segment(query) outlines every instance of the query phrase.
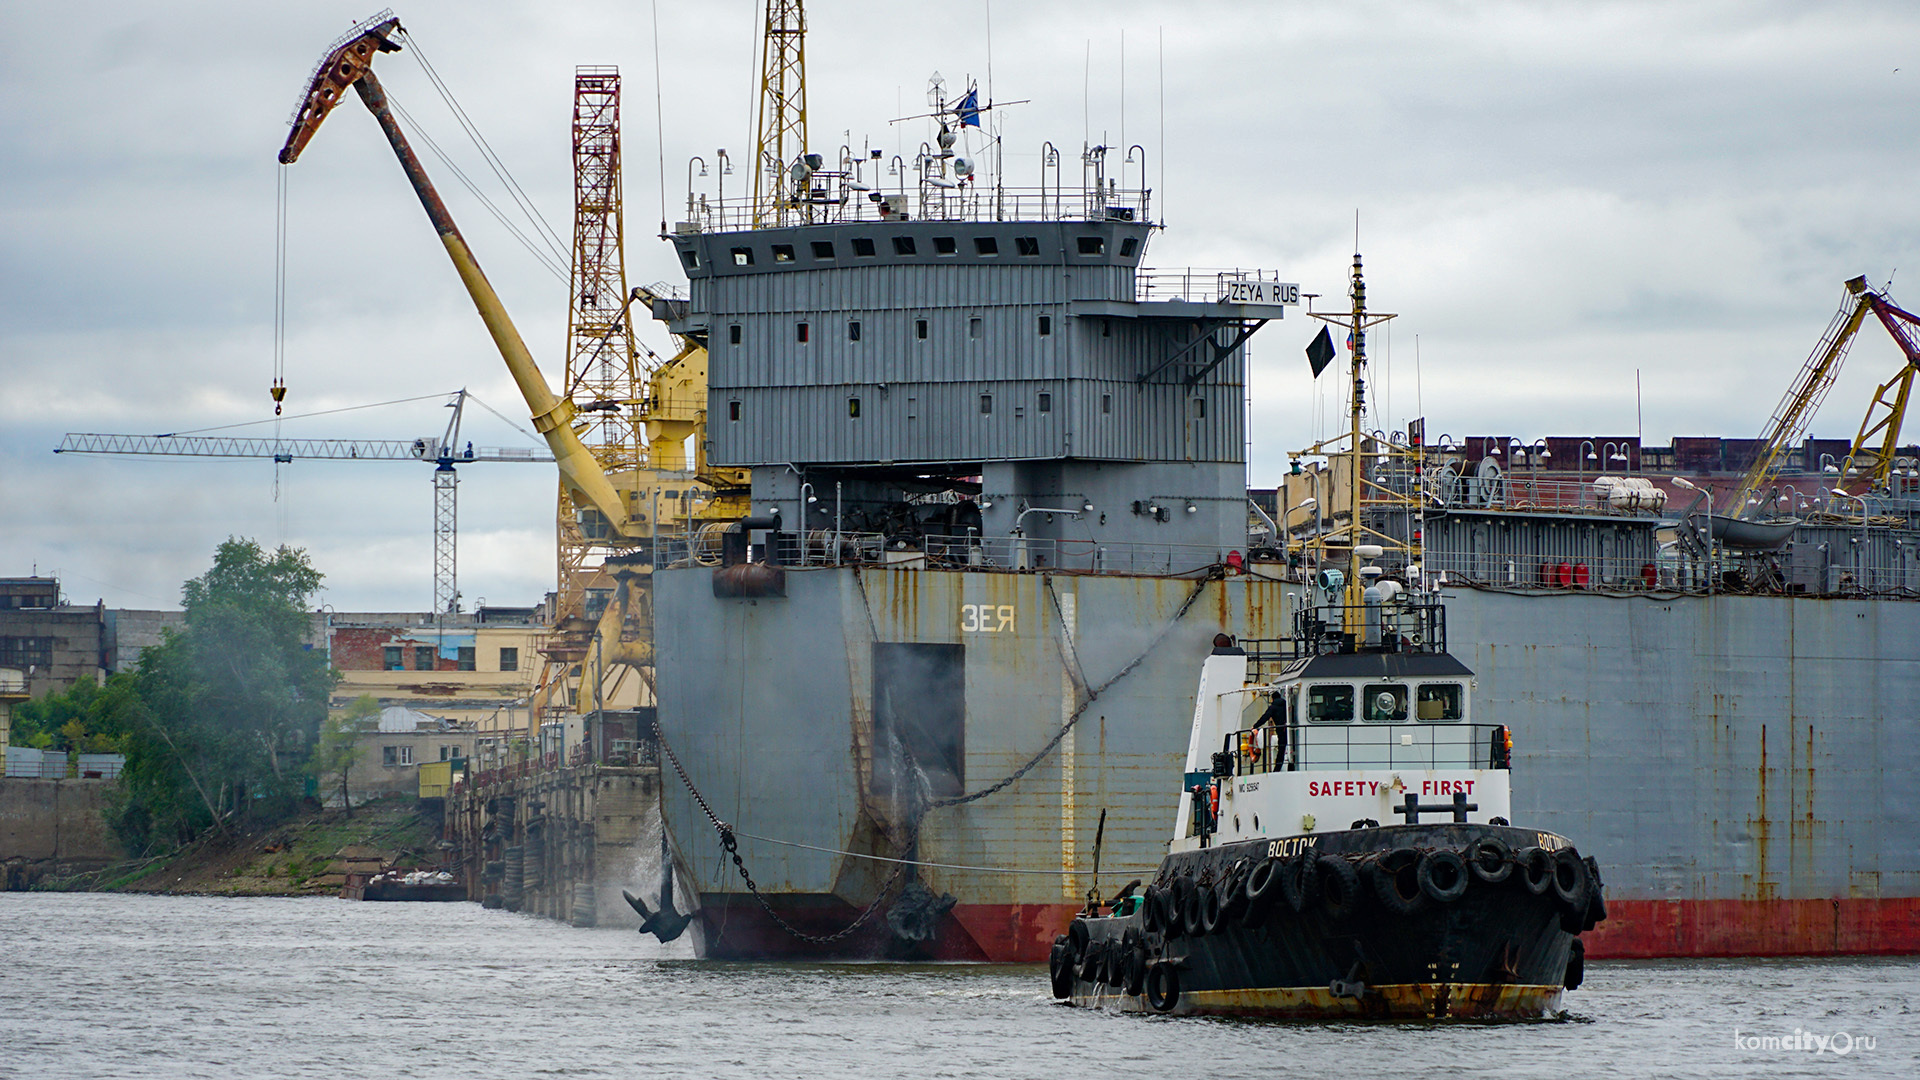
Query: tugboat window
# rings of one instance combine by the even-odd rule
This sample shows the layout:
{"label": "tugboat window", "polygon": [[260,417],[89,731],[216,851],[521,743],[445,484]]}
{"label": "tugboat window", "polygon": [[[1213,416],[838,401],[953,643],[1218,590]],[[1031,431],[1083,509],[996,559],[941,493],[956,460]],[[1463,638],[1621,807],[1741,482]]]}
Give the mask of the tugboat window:
{"label": "tugboat window", "polygon": [[752,249],[745,247],[735,247],[731,251],[735,265],[740,266],[748,266],[753,264]]}
{"label": "tugboat window", "polygon": [[980,396],[980,413],[983,415],[990,415],[993,410],[993,400],[991,394],[984,394]]}
{"label": "tugboat window", "polygon": [[742,330],[740,324],[729,324],[729,344],[734,345],[739,345],[742,340]]}
{"label": "tugboat window", "polygon": [[1419,687],[1417,694],[1417,718],[1424,722],[1437,722],[1458,721],[1464,718],[1463,689],[1460,684],[1427,684]]}
{"label": "tugboat window", "polygon": [[730,400],[728,403],[728,420],[736,422],[740,419],[741,411],[741,402],[738,400]]}
{"label": "tugboat window", "polygon": [[911,256],[916,254],[916,246],[913,237],[897,236],[892,238],[892,243],[896,255],[905,256]]}
{"label": "tugboat window", "polygon": [[699,266],[698,252],[692,249],[688,249],[681,252],[681,258],[686,269],[691,270],[697,270]]}
{"label": "tugboat window", "polygon": [[1309,686],[1307,698],[1307,713],[1309,723],[1347,723],[1353,720],[1354,687],[1346,684],[1321,684]]}
{"label": "tugboat window", "polygon": [[1050,316],[1044,315],[1038,316],[1038,332],[1039,336],[1050,336],[1052,329],[1052,321]]}
{"label": "tugboat window", "polygon": [[820,260],[831,260],[835,258],[835,252],[834,245],[827,241],[813,241],[812,246],[812,253],[814,258]]}
{"label": "tugboat window", "polygon": [[1120,252],[1121,257],[1125,258],[1129,258],[1133,257],[1137,249],[1138,243],[1137,238],[1132,237],[1128,237],[1122,240]]}
{"label": "tugboat window", "polygon": [[1076,239],[1079,254],[1089,256],[1096,256],[1104,254],[1104,238],[1099,236],[1083,236]]}
{"label": "tugboat window", "polygon": [[847,399],[848,405],[848,416],[851,418],[859,418],[861,414],[861,399],[858,397],[850,397]]}
{"label": "tugboat window", "polygon": [[998,256],[997,238],[987,236],[973,238],[977,255],[984,257]]}
{"label": "tugboat window", "polygon": [[934,244],[937,255],[948,256],[956,254],[957,250],[957,243],[955,237],[934,237]]}
{"label": "tugboat window", "polygon": [[853,251],[856,257],[867,258],[874,257],[876,253],[875,243],[871,237],[857,237],[852,240]]}
{"label": "tugboat window", "polygon": [[927,320],[920,319],[915,322],[916,339],[921,340],[926,340],[929,335],[929,325]]}
{"label": "tugboat window", "polygon": [[856,320],[848,321],[848,341],[857,341],[861,340],[861,323]]}
{"label": "tugboat window", "polygon": [[1052,396],[1050,392],[1043,392],[1038,393],[1038,411],[1041,413],[1050,413],[1052,409]]}
{"label": "tugboat window", "polygon": [[796,340],[801,343],[805,343],[809,341],[809,324],[805,322],[800,322],[796,324]]}
{"label": "tugboat window", "polygon": [[1402,723],[1408,718],[1407,689],[1404,685],[1390,684],[1369,684],[1364,688],[1363,697],[1365,705],[1365,721],[1369,723]]}
{"label": "tugboat window", "polygon": [[790,263],[794,261],[794,250],[792,245],[777,244],[772,246],[773,257],[776,263]]}
{"label": "tugboat window", "polygon": [[1040,245],[1037,237],[1016,237],[1016,248],[1018,255],[1026,257],[1037,257],[1040,253]]}

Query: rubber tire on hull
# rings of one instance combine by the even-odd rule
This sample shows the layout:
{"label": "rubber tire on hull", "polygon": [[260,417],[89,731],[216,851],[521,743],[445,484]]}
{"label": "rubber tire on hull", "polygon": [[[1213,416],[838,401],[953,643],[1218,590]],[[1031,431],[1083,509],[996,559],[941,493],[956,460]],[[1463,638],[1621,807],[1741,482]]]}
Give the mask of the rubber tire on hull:
{"label": "rubber tire on hull", "polygon": [[1584,942],[1576,936],[1571,943],[1569,957],[1563,979],[1563,986],[1569,990],[1577,990],[1584,980]]}
{"label": "rubber tire on hull", "polygon": [[1555,874],[1553,854],[1542,848],[1531,846],[1519,851],[1516,856],[1520,871],[1520,879],[1527,891],[1536,896],[1544,895],[1552,888]]}
{"label": "rubber tire on hull", "polygon": [[1590,856],[1584,859],[1589,874],[1590,886],[1589,901],[1582,926],[1582,932],[1589,930],[1607,917],[1604,896],[1604,885],[1597,862]]}
{"label": "rubber tire on hull", "polygon": [[1452,903],[1464,897],[1471,880],[1464,861],[1458,853],[1445,849],[1436,849],[1422,855],[1416,873],[1417,880],[1422,891],[1428,898],[1441,903]]}
{"label": "rubber tire on hull", "polygon": [[1200,919],[1199,927],[1201,936],[1209,936],[1218,932],[1226,923],[1225,909],[1220,890],[1202,885],[1200,895],[1199,911]]}
{"label": "rubber tire on hull", "polygon": [[1164,962],[1153,965],[1147,973],[1144,987],[1147,1004],[1153,1011],[1163,1013],[1169,1012],[1177,1006],[1180,992],[1178,972],[1172,965]]}
{"label": "rubber tire on hull", "polygon": [[1420,887],[1418,878],[1419,854],[1415,849],[1402,847],[1393,850],[1365,863],[1365,872],[1375,896],[1388,911],[1400,915],[1410,915],[1424,906],[1426,898]]}
{"label": "rubber tire on hull", "polygon": [[1148,933],[1158,933],[1164,930],[1163,912],[1160,887],[1150,885],[1144,890],[1141,908],[1142,926]]}
{"label": "rubber tire on hull", "polygon": [[1316,857],[1310,854],[1301,854],[1291,858],[1281,872],[1282,895],[1287,906],[1296,914],[1300,914],[1313,906],[1313,901],[1319,890],[1319,879]]}
{"label": "rubber tire on hull", "polygon": [[1096,942],[1090,944],[1080,958],[1079,975],[1081,980],[1098,985],[1103,981],[1104,969],[1104,942]]}
{"label": "rubber tire on hull", "polygon": [[1590,903],[1591,884],[1586,865],[1572,848],[1558,850],[1555,854],[1553,889],[1561,908],[1560,921],[1563,931],[1576,934],[1583,930]]}
{"label": "rubber tire on hull", "polygon": [[1202,937],[1218,925],[1218,903],[1212,889],[1207,886],[1196,884],[1189,893],[1182,912],[1184,933],[1189,937]]}
{"label": "rubber tire on hull", "polygon": [[1070,925],[1067,935],[1070,951],[1076,962],[1084,957],[1090,941],[1090,929],[1083,920],[1076,918]]}
{"label": "rubber tire on hull", "polygon": [[1589,885],[1587,868],[1573,849],[1563,848],[1554,853],[1553,891],[1565,910],[1583,915],[1587,906]]}
{"label": "rubber tire on hull", "polygon": [[1480,881],[1490,884],[1497,884],[1508,879],[1513,872],[1514,860],[1512,849],[1500,837],[1484,836],[1471,841],[1465,850],[1464,859],[1473,876]]}
{"label": "rubber tire on hull", "polygon": [[1335,921],[1343,920],[1354,913],[1358,906],[1359,896],[1359,883],[1357,871],[1345,858],[1333,855],[1321,855],[1313,862],[1319,887],[1315,892],[1328,916]]}
{"label": "rubber tire on hull", "polygon": [[1166,934],[1170,937],[1177,938],[1188,934],[1187,913],[1193,892],[1197,889],[1197,884],[1190,877],[1175,877],[1169,886],[1166,894],[1169,899],[1169,904],[1165,911],[1167,925]]}
{"label": "rubber tire on hull", "polygon": [[1280,882],[1287,864],[1280,858],[1270,857],[1253,868],[1248,875],[1245,887],[1246,906],[1241,915],[1241,924],[1249,928],[1254,928],[1265,924],[1282,896]]}
{"label": "rubber tire on hull", "polygon": [[1054,998],[1063,1000],[1071,997],[1075,982],[1073,960],[1066,936],[1057,937],[1050,954],[1049,964],[1050,984]]}
{"label": "rubber tire on hull", "polygon": [[1149,966],[1149,958],[1144,945],[1136,944],[1126,952],[1126,960],[1123,992],[1129,995],[1137,996],[1143,993]]}
{"label": "rubber tire on hull", "polygon": [[1247,909],[1248,901],[1246,886],[1253,868],[1251,859],[1244,857],[1235,861],[1218,887],[1220,921],[1238,920]]}

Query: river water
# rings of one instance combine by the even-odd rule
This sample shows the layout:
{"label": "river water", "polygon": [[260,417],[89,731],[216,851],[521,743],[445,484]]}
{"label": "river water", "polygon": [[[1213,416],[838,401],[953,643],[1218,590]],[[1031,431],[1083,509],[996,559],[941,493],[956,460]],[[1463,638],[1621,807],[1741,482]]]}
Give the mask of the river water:
{"label": "river water", "polygon": [[1107,1016],[1052,1003],[1042,968],[1032,966],[731,964],[697,962],[683,945],[661,947],[625,928],[584,930],[467,904],[379,904],[320,899],[255,899],[0,893],[0,1075],[28,1077],[603,1077],[1084,1077],[1425,1076],[1585,1077],[1920,1076],[1920,958],[1593,963],[1566,1020],[1512,1025],[1401,1025],[1278,1023]]}

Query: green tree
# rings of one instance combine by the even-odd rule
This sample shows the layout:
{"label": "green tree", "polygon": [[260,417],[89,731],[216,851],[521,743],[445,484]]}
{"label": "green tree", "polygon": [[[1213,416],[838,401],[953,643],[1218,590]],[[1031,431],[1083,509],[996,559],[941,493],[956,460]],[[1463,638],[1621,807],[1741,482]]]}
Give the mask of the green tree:
{"label": "green tree", "polygon": [[283,547],[269,553],[252,540],[230,538],[217,549],[211,569],[183,585],[184,631],[163,631],[162,642],[144,651],[132,680],[141,707],[122,736],[127,756],[117,828],[136,850],[187,841],[210,828],[225,832],[234,819],[279,817],[293,809],[303,792],[305,773],[337,674],[307,641],[309,603],[323,578],[300,550]]}
{"label": "green tree", "polygon": [[343,805],[347,818],[352,817],[348,780],[351,769],[363,756],[363,748],[359,741],[360,735],[373,729],[381,710],[379,702],[371,694],[363,694],[350,703],[345,712],[337,716],[330,716],[322,723],[309,767],[323,782],[337,776]]}
{"label": "green tree", "polygon": [[121,751],[127,724],[132,720],[138,702],[130,676],[114,675],[103,684],[83,679],[64,690],[16,705],[12,715],[11,743],[38,749],[88,753]]}

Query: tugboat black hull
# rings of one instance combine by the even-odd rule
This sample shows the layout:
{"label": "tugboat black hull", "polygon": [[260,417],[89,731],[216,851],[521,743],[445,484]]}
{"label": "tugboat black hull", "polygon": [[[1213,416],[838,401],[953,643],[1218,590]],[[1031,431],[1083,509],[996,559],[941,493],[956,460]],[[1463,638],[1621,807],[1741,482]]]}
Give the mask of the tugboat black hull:
{"label": "tugboat black hull", "polygon": [[1169,855],[1141,898],[1120,903],[1118,916],[1080,917],[1054,947],[1051,968],[1055,996],[1079,1005],[1137,1012],[1302,1018],[1459,1019],[1527,1019],[1553,1016],[1584,973],[1578,933],[1604,917],[1597,869],[1559,836],[1503,826],[1439,824],[1356,829],[1277,840],[1236,843]]}

